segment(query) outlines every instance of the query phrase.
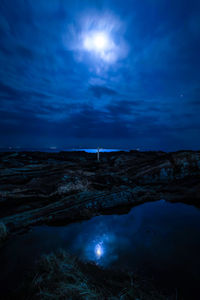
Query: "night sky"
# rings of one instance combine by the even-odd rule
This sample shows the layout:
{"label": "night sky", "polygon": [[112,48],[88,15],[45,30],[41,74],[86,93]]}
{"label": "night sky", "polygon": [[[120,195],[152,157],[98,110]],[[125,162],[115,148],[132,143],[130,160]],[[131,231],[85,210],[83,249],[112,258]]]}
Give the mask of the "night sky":
{"label": "night sky", "polygon": [[166,0],[115,0],[111,1],[79,0],[0,0],[0,146],[43,147],[83,147],[134,148],[158,150],[200,149],[200,0]]}

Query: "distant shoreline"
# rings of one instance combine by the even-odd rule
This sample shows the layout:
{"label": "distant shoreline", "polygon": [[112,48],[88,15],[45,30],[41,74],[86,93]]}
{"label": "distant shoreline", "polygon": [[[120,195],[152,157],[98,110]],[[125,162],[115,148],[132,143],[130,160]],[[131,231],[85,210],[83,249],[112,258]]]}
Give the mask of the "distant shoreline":
{"label": "distant shoreline", "polygon": [[[56,148],[52,147],[48,148],[21,148],[10,147],[6,148],[0,148],[0,152],[48,152],[57,152],[55,153],[64,152],[84,152],[82,151],[89,153],[95,153],[97,152],[97,148],[67,148],[69,149],[63,148]],[[127,152],[133,150],[131,149],[116,149],[104,148],[100,148],[99,152],[116,152],[123,151]]]}
{"label": "distant shoreline", "polygon": [[[25,148],[9,147],[3,148],[4,147],[0,148],[0,153],[21,152],[19,153],[26,152],[30,152],[51,153],[70,152],[83,152],[92,154],[92,153],[96,154],[98,150],[97,149],[97,148],[52,148]],[[200,150],[200,149],[195,150],[191,149],[182,149],[171,151],[164,150],[160,149],[156,150],[146,149],[139,149],[141,148],[133,149],[125,149],[105,148],[101,148],[100,147],[99,152],[105,153],[120,152],[127,152],[125,153],[132,152],[139,152],[144,153],[151,152],[160,153],[158,152],[165,153],[170,153],[189,152],[199,152]]]}

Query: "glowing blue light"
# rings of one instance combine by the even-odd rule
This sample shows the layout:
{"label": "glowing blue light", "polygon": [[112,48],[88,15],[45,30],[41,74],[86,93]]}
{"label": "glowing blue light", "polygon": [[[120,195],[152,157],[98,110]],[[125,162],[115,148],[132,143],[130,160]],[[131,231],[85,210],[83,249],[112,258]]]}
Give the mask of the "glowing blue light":
{"label": "glowing blue light", "polygon": [[99,258],[103,255],[104,250],[103,252],[103,248],[101,244],[97,244],[95,247],[95,253],[98,259]]}
{"label": "glowing blue light", "polygon": [[95,32],[91,34],[89,34],[87,35],[84,40],[84,46],[87,50],[92,51],[92,50],[100,52],[103,51],[107,50],[110,48],[111,42],[109,39],[108,35],[104,32]]}

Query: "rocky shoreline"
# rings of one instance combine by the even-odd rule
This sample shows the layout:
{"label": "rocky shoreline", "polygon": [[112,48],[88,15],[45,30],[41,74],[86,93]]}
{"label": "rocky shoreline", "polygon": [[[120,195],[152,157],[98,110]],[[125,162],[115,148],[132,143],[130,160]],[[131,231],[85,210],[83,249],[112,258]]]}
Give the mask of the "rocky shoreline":
{"label": "rocky shoreline", "polygon": [[182,151],[170,153],[160,152],[143,152],[133,151],[125,152],[119,152],[101,153],[99,163],[96,159],[96,154],[81,152],[65,152],[55,153],[33,152],[0,152],[0,223],[4,224],[9,233],[18,232],[27,228],[32,225],[46,223],[69,223],[77,220],[90,218],[96,215],[104,213],[112,213],[114,209],[119,208],[119,212],[123,210],[142,203],[162,199],[173,202],[178,201],[200,206],[200,151]]}

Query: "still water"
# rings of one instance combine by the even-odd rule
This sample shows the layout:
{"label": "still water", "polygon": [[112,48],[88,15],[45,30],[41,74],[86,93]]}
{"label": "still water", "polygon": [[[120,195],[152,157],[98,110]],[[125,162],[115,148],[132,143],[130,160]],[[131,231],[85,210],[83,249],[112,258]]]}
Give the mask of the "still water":
{"label": "still water", "polygon": [[94,261],[98,264],[104,267],[108,267],[121,268],[139,272],[154,278],[161,287],[166,287],[173,291],[178,291],[178,295],[184,295],[184,299],[200,299],[195,296],[200,294],[199,284],[200,282],[200,211],[198,208],[179,203],[172,204],[162,200],[156,202],[146,203],[131,209],[129,213],[125,215],[108,215],[95,217],[90,220],[59,227],[45,226],[34,227],[32,230],[25,234],[16,236],[5,245],[0,251],[0,264],[1,268],[0,281],[1,290],[5,292],[8,287],[7,283],[9,282],[9,288],[15,288],[23,278],[34,262],[41,254],[48,253],[59,248],[62,248],[75,254],[84,260]]}

